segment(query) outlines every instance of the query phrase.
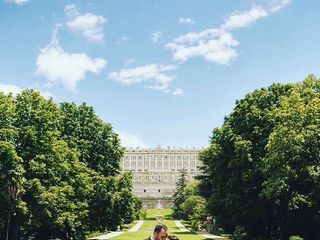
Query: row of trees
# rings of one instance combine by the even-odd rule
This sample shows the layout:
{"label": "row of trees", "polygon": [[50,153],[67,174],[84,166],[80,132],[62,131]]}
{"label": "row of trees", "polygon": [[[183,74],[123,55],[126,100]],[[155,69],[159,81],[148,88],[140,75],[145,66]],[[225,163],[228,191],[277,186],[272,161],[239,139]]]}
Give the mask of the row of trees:
{"label": "row of trees", "polygon": [[46,100],[39,93],[32,90],[26,90],[16,96],[0,93],[0,239],[4,239],[8,233],[12,239],[18,239],[18,234],[21,239],[84,239],[88,232],[105,230],[105,228],[114,229],[119,225],[133,221],[136,217],[142,203],[131,193],[132,177],[130,173],[119,174],[120,163],[124,150],[120,145],[118,136],[114,133],[110,124],[105,123],[97,117],[93,109],[85,104],[78,106],[72,103],[61,103],[59,107],[51,99]]}
{"label": "row of trees", "polygon": [[250,93],[244,99],[237,101],[233,112],[226,117],[222,127],[214,129],[211,139],[211,145],[200,155],[204,164],[201,179],[201,195],[205,197],[208,202],[208,212],[216,218],[216,223],[228,232],[235,232],[238,239],[275,239],[288,240],[290,236],[297,235],[310,240],[320,239],[320,80],[311,74],[302,83],[286,84],[274,84],[267,88],[263,88]]}

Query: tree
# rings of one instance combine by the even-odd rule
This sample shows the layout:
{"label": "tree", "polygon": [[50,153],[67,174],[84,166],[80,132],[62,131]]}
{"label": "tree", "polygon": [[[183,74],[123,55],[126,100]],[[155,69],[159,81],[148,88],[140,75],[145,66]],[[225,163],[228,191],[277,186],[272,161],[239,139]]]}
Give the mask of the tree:
{"label": "tree", "polygon": [[62,117],[59,125],[59,129],[62,135],[62,139],[66,141],[70,147],[79,152],[79,160],[86,163],[91,168],[100,173],[104,174],[105,176],[116,175],[119,173],[121,157],[122,158],[125,150],[121,147],[118,135],[113,132],[111,125],[103,122],[95,113],[92,107],[87,106],[84,102],[78,107],[73,103],[61,103],[60,108],[62,111]]}
{"label": "tree", "polygon": [[[113,132],[110,124],[106,124],[96,116],[92,108],[82,104],[79,108],[73,104],[62,104],[61,110],[51,99],[46,100],[37,92],[33,90],[25,90],[16,96],[0,93],[0,239],[5,239],[6,233],[8,216],[11,217],[15,232],[12,236],[19,234],[21,239],[85,239],[88,232],[112,227],[116,224],[123,222],[127,223],[135,218],[141,206],[132,193],[132,176],[128,175],[116,176],[119,172],[119,162],[123,153],[123,149],[120,145],[118,136]],[[12,200],[8,193],[8,186],[19,186],[19,198]],[[124,210],[117,221],[113,221],[114,213],[120,209]],[[120,201],[116,200],[119,195]]]}
{"label": "tree", "polygon": [[[303,237],[308,236],[311,229],[316,234],[308,239],[314,239],[318,237],[318,230],[314,226],[318,224],[319,215],[313,209],[319,208],[318,189],[318,168],[319,164],[317,156],[318,150],[316,128],[319,128],[318,104],[319,96],[319,81],[312,75],[301,83],[293,84],[274,84],[270,87],[257,90],[247,95],[244,99],[237,101],[234,111],[226,117],[222,127],[214,129],[211,139],[211,145],[201,155],[203,166],[201,179],[201,194],[208,200],[208,210],[216,219],[217,223],[229,232],[241,229],[241,233],[247,233],[249,238],[280,239],[286,239],[297,232]],[[302,230],[303,225],[297,228],[299,221],[308,217],[308,227]]]}
{"label": "tree", "polygon": [[266,177],[264,182],[262,195],[274,204],[274,210],[280,230],[279,236],[283,239],[287,239],[292,235],[300,235],[307,239],[314,239],[319,238],[320,234],[319,228],[320,224],[320,151],[320,82],[316,80],[313,76],[309,76],[301,85],[297,85],[289,95],[281,99],[279,108],[275,110],[272,116],[278,123],[270,135],[268,143],[266,147],[267,153],[264,162],[264,173]]}
{"label": "tree", "polygon": [[14,127],[17,129],[17,136],[15,140],[15,148],[17,153],[23,160],[23,164],[25,171],[24,176],[26,180],[24,187],[26,192],[20,197],[26,207],[24,212],[20,215],[21,229],[20,233],[23,238],[47,239],[58,237],[64,239],[68,239],[73,234],[79,238],[82,238],[87,230],[87,224],[85,224],[88,206],[87,197],[91,191],[93,183],[90,180],[90,174],[85,165],[78,160],[76,152],[69,148],[63,140],[60,140],[60,133],[58,127],[61,115],[61,111],[51,99],[47,100],[41,97],[39,93],[31,90],[26,90],[16,96]]}
{"label": "tree", "polygon": [[206,210],[205,212],[206,206],[206,200],[202,197],[198,195],[190,195],[180,206],[180,207],[183,213],[184,217],[185,220],[189,220],[191,223],[191,227],[196,230],[198,230],[199,226],[202,225],[202,224],[205,219],[206,215]]}
{"label": "tree", "polygon": [[[21,190],[24,183],[24,179],[23,175],[25,171],[22,165],[22,159],[18,157],[13,145],[11,143],[0,141],[0,182],[2,183],[0,189],[0,204],[1,228],[1,232],[6,232],[7,238],[14,240],[18,239],[17,219],[16,215],[19,211],[21,206],[21,202],[18,195]],[[6,222],[7,220],[7,224],[3,224]]]}
{"label": "tree", "polygon": [[176,184],[176,190],[173,196],[174,200],[173,211],[174,209],[173,216],[176,219],[180,219],[183,215],[180,205],[186,200],[185,192],[184,191],[187,185],[186,173],[186,169],[184,167],[183,169],[179,171],[179,178]]}

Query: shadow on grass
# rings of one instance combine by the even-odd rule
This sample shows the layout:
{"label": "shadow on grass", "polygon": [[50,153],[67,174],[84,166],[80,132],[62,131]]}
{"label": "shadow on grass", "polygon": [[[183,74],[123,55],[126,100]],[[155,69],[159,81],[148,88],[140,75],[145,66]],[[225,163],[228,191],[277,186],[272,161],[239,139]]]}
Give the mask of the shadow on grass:
{"label": "shadow on grass", "polygon": [[[176,231],[174,232],[170,232],[170,235],[175,235],[180,237],[181,235],[181,237],[186,236],[193,235],[199,235],[194,232],[184,232]],[[202,239],[205,240],[215,240],[210,238],[204,238],[206,239]],[[181,238],[180,238],[180,240],[184,240]]]}
{"label": "shadow on grass", "polygon": [[166,214],[165,216],[164,214],[164,219],[169,220],[173,220],[173,218],[172,214]]}

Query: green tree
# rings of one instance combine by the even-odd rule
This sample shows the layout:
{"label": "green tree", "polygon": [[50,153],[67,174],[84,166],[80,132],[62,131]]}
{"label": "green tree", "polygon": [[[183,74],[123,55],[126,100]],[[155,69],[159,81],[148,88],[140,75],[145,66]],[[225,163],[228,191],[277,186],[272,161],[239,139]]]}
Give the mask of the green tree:
{"label": "green tree", "polygon": [[95,113],[93,108],[88,106],[84,103],[78,107],[73,103],[61,103],[60,108],[63,112],[59,126],[62,135],[62,139],[66,141],[70,147],[78,151],[80,161],[85,162],[89,167],[106,176],[117,175],[119,171],[120,167],[119,165],[125,149],[121,147],[118,135],[113,132],[111,125],[103,122]]}
{"label": "green tree", "polygon": [[117,191],[114,196],[114,206],[113,217],[114,227],[117,225],[123,226],[121,225],[129,223],[138,218],[138,213],[141,208],[141,203],[132,193],[132,172],[125,172],[117,177]]}
{"label": "green tree", "polygon": [[274,210],[280,230],[279,236],[283,239],[287,239],[292,235],[300,235],[307,239],[315,239],[320,237],[320,211],[320,144],[320,82],[316,80],[313,76],[309,76],[302,84],[297,85],[289,95],[280,99],[280,106],[274,112],[272,116],[278,123],[270,135],[268,143],[266,147],[267,153],[264,162],[264,173],[266,177],[263,186],[263,191],[262,195],[266,197],[274,204]]}
{"label": "green tree", "polygon": [[[319,95],[319,81],[311,74],[305,81],[295,84],[274,84],[270,87],[257,90],[247,95],[244,99],[237,101],[234,111],[226,117],[223,126],[214,130],[211,139],[211,145],[200,155],[204,164],[201,177],[201,193],[208,201],[208,210],[217,219],[217,224],[223,227],[227,232],[232,232],[238,229],[247,233],[249,238],[279,239],[287,239],[291,235],[298,234],[309,239],[317,239],[319,232],[315,226],[319,224],[319,216],[315,211],[319,206],[318,170],[319,162],[318,158],[317,129],[319,125],[318,107]],[[306,226],[298,221],[307,218]],[[310,232],[315,234],[310,238]]]}
{"label": "green tree", "polygon": [[[120,145],[118,136],[113,132],[110,124],[106,124],[96,116],[92,108],[83,104],[78,107],[73,104],[62,103],[61,109],[50,99],[46,100],[38,92],[31,90],[26,90],[16,96],[0,93],[0,240],[5,238],[9,213],[15,211],[14,225],[21,239],[85,239],[85,235],[90,231],[97,230],[102,230],[106,227],[110,228],[119,223],[127,223],[135,219],[141,204],[132,194],[132,176],[127,174],[118,176],[119,170],[119,163],[123,153],[123,149]],[[7,188],[13,184],[19,187],[19,195],[17,200],[10,201]],[[119,219],[116,221],[112,221],[117,211]]]}
{"label": "green tree", "polygon": [[88,209],[87,197],[92,188],[92,182],[90,182],[90,176],[86,166],[78,161],[77,154],[71,149],[67,145],[64,141],[60,140],[60,133],[58,129],[58,124],[62,115],[59,109],[51,99],[47,100],[41,97],[39,93],[31,90],[26,90],[16,97],[16,114],[14,125],[18,131],[15,143],[15,147],[18,154],[23,160],[25,171],[24,177],[26,178],[25,189],[25,193],[20,197],[26,206],[26,211],[20,216],[21,226],[21,234],[23,238],[47,239],[52,238],[59,237],[63,239],[68,239],[73,234],[79,238],[83,237],[87,228],[85,223]]}
{"label": "green tree", "polygon": [[198,230],[199,226],[201,226],[206,216],[206,210],[205,212],[206,206],[206,200],[202,197],[198,195],[190,195],[180,206],[180,207],[183,213],[185,219],[190,221],[191,223],[191,227],[196,230]]}
{"label": "green tree", "polygon": [[[13,145],[8,142],[0,141],[0,201],[0,232],[9,234],[10,239],[17,239],[17,220],[16,215],[21,209],[22,205],[18,194],[23,191],[24,179],[23,175],[25,171],[22,164],[22,159],[18,157]],[[15,196],[10,196],[9,187],[15,187]],[[6,229],[9,229],[9,232],[7,233]],[[10,220],[7,222],[8,218]]]}
{"label": "green tree", "polygon": [[183,214],[182,210],[180,206],[186,200],[185,189],[187,185],[186,170],[184,167],[183,169],[179,171],[179,176],[178,180],[176,184],[176,188],[175,192],[173,196],[174,200],[173,211],[173,216],[175,219],[179,219],[182,218]]}

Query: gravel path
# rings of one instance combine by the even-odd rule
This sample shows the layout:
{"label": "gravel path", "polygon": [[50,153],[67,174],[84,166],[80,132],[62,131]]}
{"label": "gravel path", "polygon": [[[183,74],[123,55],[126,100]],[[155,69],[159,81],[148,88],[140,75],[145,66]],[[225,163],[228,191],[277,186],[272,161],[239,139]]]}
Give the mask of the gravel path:
{"label": "gravel path", "polygon": [[90,240],[103,240],[112,238],[120,235],[124,233],[122,232],[113,232],[103,235],[91,238],[88,239]]}
{"label": "gravel path", "polygon": [[[103,235],[98,236],[96,237],[90,238],[87,240],[104,240],[119,236],[125,232],[119,231],[115,231],[117,232],[113,232]],[[136,225],[132,227],[129,231],[130,232],[134,232],[138,231],[141,227],[143,225],[144,221],[139,220]]]}
{"label": "gravel path", "polygon": [[144,221],[140,220],[139,220],[137,224],[130,229],[129,232],[134,232],[138,231],[141,227],[143,225]]}
{"label": "gravel path", "polygon": [[[218,236],[213,234],[207,233],[197,232],[197,234],[208,239],[225,240],[229,240],[229,238],[225,237]],[[174,222],[181,232],[189,232],[191,231],[187,229],[180,221],[176,220]]]}
{"label": "gravel path", "polygon": [[189,232],[191,231],[187,229],[180,221],[176,220],[174,221],[176,225],[179,229],[181,232]]}

